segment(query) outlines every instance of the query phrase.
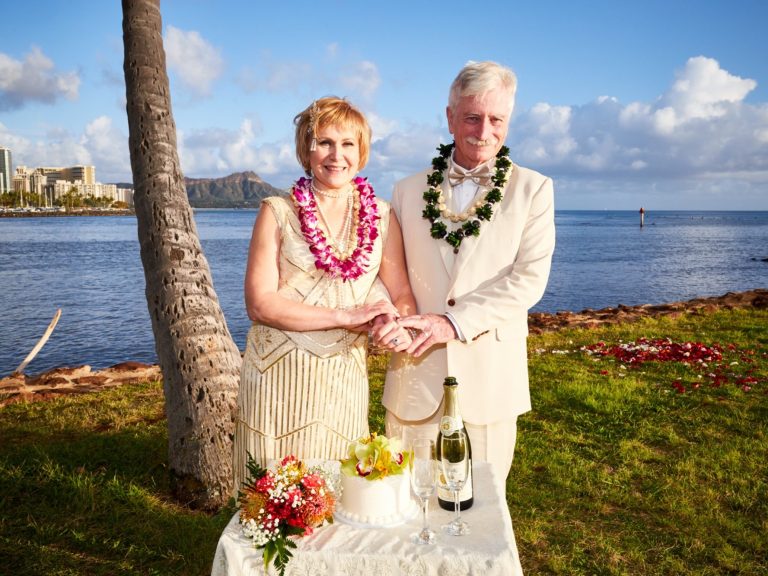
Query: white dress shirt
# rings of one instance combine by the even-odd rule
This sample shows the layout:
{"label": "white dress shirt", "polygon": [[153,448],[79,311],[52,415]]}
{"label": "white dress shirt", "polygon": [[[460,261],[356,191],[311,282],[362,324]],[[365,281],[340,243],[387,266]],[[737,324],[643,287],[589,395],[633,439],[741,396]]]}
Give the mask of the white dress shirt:
{"label": "white dress shirt", "polygon": [[[478,185],[471,178],[467,178],[460,183],[453,186],[448,182],[449,198],[446,198],[446,206],[455,214],[460,214],[472,204],[479,194],[486,191],[487,187]],[[463,332],[454,317],[447,311],[445,315],[452,325],[460,341],[466,342]],[[464,168],[457,164],[452,156],[451,160],[454,170],[463,174],[469,174],[473,171]],[[496,161],[494,157],[483,164],[490,164]],[[454,225],[454,228],[459,226]]]}

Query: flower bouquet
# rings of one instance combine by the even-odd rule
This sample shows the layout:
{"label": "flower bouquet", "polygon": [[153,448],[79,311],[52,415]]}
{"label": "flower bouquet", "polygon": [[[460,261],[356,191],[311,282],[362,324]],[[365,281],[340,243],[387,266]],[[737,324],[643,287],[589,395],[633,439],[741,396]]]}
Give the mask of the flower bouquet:
{"label": "flower bouquet", "polygon": [[264,567],[266,571],[272,561],[279,574],[283,576],[287,564],[292,556],[291,549],[297,546],[291,538],[312,534],[314,528],[333,523],[333,515],[336,498],[328,472],[318,467],[310,467],[293,456],[286,456],[274,471],[263,468],[249,457],[247,468],[249,477],[238,496],[241,529],[244,536],[253,540],[255,547],[263,549]]}
{"label": "flower bouquet", "polygon": [[402,449],[399,439],[395,438],[390,439],[375,432],[349,445],[348,458],[341,461],[341,473],[351,477],[358,476],[372,481],[392,475],[402,474],[408,467],[410,454]]}

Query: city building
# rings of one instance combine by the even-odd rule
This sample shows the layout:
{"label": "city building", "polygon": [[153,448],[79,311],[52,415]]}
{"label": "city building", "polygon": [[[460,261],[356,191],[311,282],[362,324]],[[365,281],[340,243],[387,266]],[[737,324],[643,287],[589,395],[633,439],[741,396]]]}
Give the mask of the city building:
{"label": "city building", "polygon": [[114,202],[120,201],[133,206],[133,189],[119,188],[114,184],[103,184],[96,181],[96,166],[86,165],[78,165],[70,167],[58,167],[44,166],[31,169],[23,165],[17,166],[14,174],[11,173],[11,150],[0,146],[0,194],[13,191],[19,195],[19,202],[22,207],[28,206],[28,199],[31,195],[38,198],[42,207],[53,207],[57,201],[72,191],[83,197],[107,198]]}
{"label": "city building", "polygon": [[95,172],[95,166],[78,165],[69,168],[61,167],[43,167],[37,168],[45,174],[50,182],[61,180],[69,182],[74,182],[79,181],[87,185],[92,185],[96,183]]}
{"label": "city building", "polygon": [[11,150],[4,147],[0,147],[0,194],[1,194],[13,191],[12,184],[13,177],[12,166],[12,157]]}

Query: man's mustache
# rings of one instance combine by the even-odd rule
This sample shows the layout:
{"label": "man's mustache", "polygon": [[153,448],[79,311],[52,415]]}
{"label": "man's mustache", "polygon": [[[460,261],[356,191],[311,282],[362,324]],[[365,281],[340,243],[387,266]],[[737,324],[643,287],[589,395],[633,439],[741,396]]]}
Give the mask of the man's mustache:
{"label": "man's mustache", "polygon": [[492,141],[488,139],[478,139],[474,137],[468,137],[464,140],[470,145],[480,147],[488,146],[492,145]]}

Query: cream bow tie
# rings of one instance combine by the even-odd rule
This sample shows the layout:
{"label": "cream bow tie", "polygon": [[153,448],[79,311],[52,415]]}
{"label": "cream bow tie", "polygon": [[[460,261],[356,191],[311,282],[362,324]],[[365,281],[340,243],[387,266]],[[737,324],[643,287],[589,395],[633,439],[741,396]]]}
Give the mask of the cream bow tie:
{"label": "cream bow tie", "polygon": [[466,170],[458,166],[454,163],[451,163],[448,176],[449,182],[451,186],[457,186],[467,179],[472,181],[479,186],[491,187],[491,180],[492,172],[490,167],[487,163],[479,166],[471,170]]}

